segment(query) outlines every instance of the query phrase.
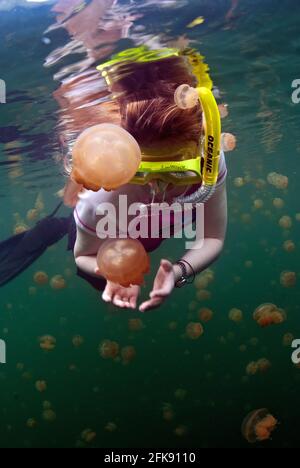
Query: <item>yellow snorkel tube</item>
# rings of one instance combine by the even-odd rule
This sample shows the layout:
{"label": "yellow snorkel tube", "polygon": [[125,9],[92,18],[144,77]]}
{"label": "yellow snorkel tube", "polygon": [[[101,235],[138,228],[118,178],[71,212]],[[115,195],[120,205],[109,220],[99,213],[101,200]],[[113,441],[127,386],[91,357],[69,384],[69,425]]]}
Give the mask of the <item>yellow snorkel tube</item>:
{"label": "yellow snorkel tube", "polygon": [[193,88],[188,85],[182,85],[175,91],[175,103],[182,109],[190,109],[196,106],[199,100],[203,111],[204,119],[203,125],[204,127],[204,140],[202,144],[202,154],[204,161],[202,176],[202,184],[199,190],[189,196],[176,199],[177,202],[192,203],[205,203],[214,193],[218,177],[219,162],[220,158],[221,134],[221,120],[219,110],[215,99],[211,90],[206,87],[201,87]]}

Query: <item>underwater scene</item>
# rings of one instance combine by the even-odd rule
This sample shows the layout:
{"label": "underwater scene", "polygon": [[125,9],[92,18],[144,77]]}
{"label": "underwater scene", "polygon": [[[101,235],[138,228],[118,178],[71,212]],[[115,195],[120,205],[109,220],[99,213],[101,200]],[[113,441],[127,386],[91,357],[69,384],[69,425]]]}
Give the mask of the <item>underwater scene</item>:
{"label": "underwater scene", "polygon": [[[300,156],[300,87],[299,64],[300,42],[300,4],[291,0],[0,0],[0,417],[0,448],[126,448],[189,450],[207,448],[296,448],[300,446],[300,290],[299,286],[300,242],[299,164]],[[208,90],[212,105],[217,101],[222,125],[221,149],[225,151],[222,185],[214,179],[212,185],[223,197],[216,221],[226,227],[226,188],[228,209],[227,235],[218,245],[204,241],[199,258],[195,251],[175,268],[176,278],[171,267],[185,255],[185,241],[176,237],[135,251],[124,276],[119,265],[107,274],[112,258],[111,250],[97,254],[98,272],[111,283],[123,285],[112,300],[110,291],[88,279],[90,252],[86,246],[88,235],[77,204],[84,204],[84,189],[96,193],[93,167],[83,176],[76,165],[87,150],[94,155],[100,134],[81,134],[85,129],[109,122],[117,133],[107,128],[107,151],[116,154],[115,140],[125,136],[119,154],[127,156],[128,178],[113,184],[113,160],[101,162],[102,185],[108,198],[136,174],[129,198],[158,186],[157,194],[171,184],[179,201],[183,195],[176,166],[189,161],[181,153],[172,159],[177,164],[156,185],[158,155],[173,155],[179,141],[182,148],[202,123],[204,146],[210,129],[209,112],[198,95],[186,111],[191,95],[180,94],[171,105],[168,100],[185,80],[176,81],[176,72],[190,79],[188,93],[200,85]],[[75,203],[65,202],[70,180],[84,188]],[[209,149],[203,155],[202,186],[210,187]],[[199,83],[195,83],[184,67],[188,60]],[[147,103],[161,84],[160,102]],[[217,195],[210,193],[210,199],[197,199],[211,208]],[[128,245],[117,250],[118,259],[130,249]],[[150,178],[144,186],[139,179],[141,173]],[[135,145],[136,165],[132,155],[130,143]],[[175,83],[170,87],[166,75]]]}

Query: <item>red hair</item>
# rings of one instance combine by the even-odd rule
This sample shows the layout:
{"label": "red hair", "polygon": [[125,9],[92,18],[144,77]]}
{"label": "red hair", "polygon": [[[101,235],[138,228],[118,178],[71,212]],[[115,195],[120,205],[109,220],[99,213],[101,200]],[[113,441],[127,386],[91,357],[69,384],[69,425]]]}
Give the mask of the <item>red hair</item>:
{"label": "red hair", "polygon": [[112,83],[111,91],[116,94],[120,109],[122,127],[133,135],[141,147],[157,149],[162,146],[183,147],[189,143],[194,142],[196,147],[199,143],[202,127],[202,114],[200,106],[190,110],[180,110],[174,102],[174,92],[180,84],[187,84],[191,86],[196,86],[196,79],[191,73],[184,57],[172,57],[154,62],[122,64],[112,73],[108,73]]}

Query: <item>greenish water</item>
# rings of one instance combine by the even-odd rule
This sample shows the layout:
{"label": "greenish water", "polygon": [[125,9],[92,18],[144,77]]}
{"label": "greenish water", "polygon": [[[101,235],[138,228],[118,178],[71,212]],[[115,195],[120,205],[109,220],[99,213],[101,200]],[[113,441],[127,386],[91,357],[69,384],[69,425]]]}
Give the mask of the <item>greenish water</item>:
{"label": "greenish water", "polygon": [[[298,403],[300,372],[291,362],[291,348],[283,346],[283,337],[287,332],[300,339],[299,310],[299,284],[287,289],[280,284],[280,273],[285,270],[299,273],[299,223],[294,216],[300,212],[298,178],[300,150],[299,121],[300,107],[291,102],[291,82],[298,77],[300,7],[293,0],[269,1],[245,0],[238,5],[231,20],[224,21],[231,1],[191,1],[165,4],[160,10],[155,2],[143,7],[143,17],[135,20],[146,29],[142,33],[158,37],[162,44],[185,33],[206,57],[215,84],[220,88],[224,102],[229,103],[230,115],[223,123],[224,128],[238,137],[238,149],[227,156],[228,172],[229,224],[226,245],[223,255],[213,267],[214,280],[209,286],[211,299],[199,300],[195,285],[176,292],[160,310],[144,314],[117,310],[102,303],[98,293],[76,276],[72,254],[66,251],[66,238],[50,249],[22,275],[0,290],[0,337],[7,342],[7,364],[0,367],[0,443],[1,447],[182,447],[299,447],[300,412]],[[8,92],[7,103],[0,108],[0,240],[12,235],[17,221],[26,220],[26,214],[42,195],[45,206],[40,216],[50,213],[59,201],[55,194],[65,185],[61,164],[56,161],[60,153],[58,141],[58,106],[52,95],[59,84],[52,79],[59,67],[43,68],[46,56],[67,41],[67,32],[59,31],[51,37],[51,44],[42,42],[43,32],[55,21],[49,5],[32,8],[17,7],[9,11],[0,11],[0,78],[6,80]],[[241,434],[242,421],[249,411],[266,407],[280,422],[270,441],[250,446]],[[260,303],[272,302],[286,311],[287,319],[283,324],[260,328],[251,316]],[[116,341],[122,347],[130,345],[136,349],[136,358],[126,366],[120,361],[105,360],[99,355],[98,346],[105,339]],[[198,309],[209,306],[214,312],[212,320],[204,325],[204,335],[194,342],[185,336],[185,328],[190,321],[198,321]],[[142,293],[145,298],[161,257],[177,259],[183,249],[179,240],[165,244],[152,258],[152,275]],[[37,271],[45,271],[51,277],[60,273],[66,278],[67,288],[57,291],[47,286],[36,286],[32,278]],[[266,373],[246,376],[246,365],[261,358],[267,358],[273,365]],[[278,189],[266,182],[268,174],[274,171],[289,177],[288,189]],[[39,337],[52,334],[57,340],[56,349],[47,353],[40,349]],[[43,417],[43,401],[50,401],[57,420],[48,423]],[[98,435],[90,445],[80,442],[82,432],[89,427]],[[242,309],[243,319],[239,324],[229,320],[228,315],[232,308]],[[144,326],[140,331],[129,331],[129,318],[141,318]],[[277,223],[284,214],[292,217],[292,227],[285,231]],[[185,26],[198,16],[204,16],[205,23],[191,30]],[[166,404],[171,406],[175,416],[170,422],[163,419],[163,409]],[[47,381],[47,390],[40,394],[35,387],[35,381]],[[296,243],[294,252],[284,251],[283,244],[287,239]],[[76,349],[71,341],[76,334],[84,338],[83,345]],[[284,201],[284,208],[276,209],[272,202],[278,196]],[[245,185],[237,189],[235,182],[236,177],[245,177]],[[27,426],[28,418],[34,418],[37,424],[34,429]],[[256,199],[264,201],[261,209],[253,208]],[[117,49],[130,42],[130,38],[117,43]],[[136,13],[140,13],[140,3],[131,6]],[[114,431],[106,430],[109,422],[114,423]],[[120,9],[129,2],[118,2]]]}

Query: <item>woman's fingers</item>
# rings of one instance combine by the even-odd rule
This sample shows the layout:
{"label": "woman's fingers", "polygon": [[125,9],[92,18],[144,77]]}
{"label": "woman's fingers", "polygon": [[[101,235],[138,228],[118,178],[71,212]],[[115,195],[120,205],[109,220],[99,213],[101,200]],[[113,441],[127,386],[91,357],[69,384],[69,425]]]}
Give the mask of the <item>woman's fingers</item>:
{"label": "woman's fingers", "polygon": [[112,286],[108,284],[105,289],[103,293],[102,298],[105,302],[109,303],[110,302],[117,307],[122,308],[135,309],[137,306],[137,299],[139,295],[139,288],[123,288],[117,285]]}
{"label": "woman's fingers", "polygon": [[130,306],[132,309],[136,309],[137,305],[137,298],[136,296],[132,296],[130,299]]}
{"label": "woman's fingers", "polygon": [[158,307],[162,304],[163,300],[163,298],[159,297],[155,297],[145,302],[140,306],[139,311],[142,312],[143,312],[154,309]]}
{"label": "woman's fingers", "polygon": [[123,308],[125,307],[125,305],[120,295],[118,294],[116,294],[113,299],[112,303],[118,307]]}
{"label": "woman's fingers", "polygon": [[165,297],[169,296],[172,291],[172,287],[171,285],[167,285],[163,287],[164,288],[153,290],[150,294],[150,298],[161,297]]}

